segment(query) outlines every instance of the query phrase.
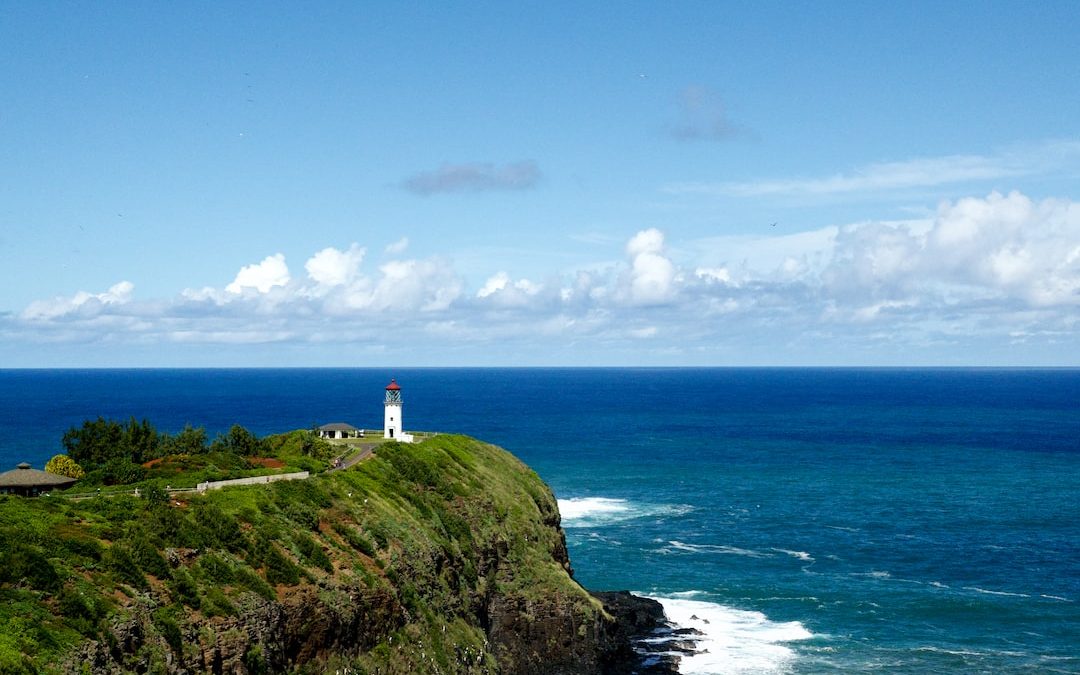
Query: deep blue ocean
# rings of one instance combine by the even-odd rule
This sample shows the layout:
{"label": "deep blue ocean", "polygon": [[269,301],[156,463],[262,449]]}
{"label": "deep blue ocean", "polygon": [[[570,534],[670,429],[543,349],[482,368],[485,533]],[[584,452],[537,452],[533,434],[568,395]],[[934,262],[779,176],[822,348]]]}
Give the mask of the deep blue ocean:
{"label": "deep blue ocean", "polygon": [[552,486],[560,500],[575,576],[590,589],[628,589],[660,598],[672,618],[704,631],[703,653],[683,662],[684,673],[833,672],[947,673],[1080,672],[1080,370],[902,369],[272,369],[260,370],[0,370],[0,470],[25,460],[39,467],[58,450],[64,430],[94,416],[148,418],[162,430],[177,431],[187,422],[218,433],[238,422],[261,434],[339,421],[381,429],[383,388],[392,376],[403,386],[405,429],[461,432],[501,445],[525,460]]}

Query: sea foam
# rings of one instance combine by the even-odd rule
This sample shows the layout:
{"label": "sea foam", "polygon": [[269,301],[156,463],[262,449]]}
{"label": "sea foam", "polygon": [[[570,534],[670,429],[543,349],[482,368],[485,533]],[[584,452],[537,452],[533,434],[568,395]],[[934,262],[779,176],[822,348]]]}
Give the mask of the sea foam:
{"label": "sea foam", "polygon": [[[693,654],[681,656],[679,671],[682,675],[773,673],[785,671],[797,656],[796,652],[784,643],[810,639],[815,636],[798,621],[782,622],[771,621],[761,612],[736,609],[715,603],[678,597],[649,595],[662,604],[667,618],[679,627],[697,629],[702,635],[695,638],[697,650]],[[687,639],[684,635],[672,639]]]}
{"label": "sea foam", "polygon": [[558,499],[559,510],[564,522],[571,520],[577,520],[592,516],[604,514],[621,514],[630,510],[627,500],[596,497],[579,498]]}
{"label": "sea foam", "polygon": [[558,499],[558,505],[564,527],[568,528],[601,526],[632,519],[646,517],[661,517],[682,515],[694,509],[690,506],[679,504],[651,504],[632,502],[624,499],[600,497],[575,497],[573,498]]}

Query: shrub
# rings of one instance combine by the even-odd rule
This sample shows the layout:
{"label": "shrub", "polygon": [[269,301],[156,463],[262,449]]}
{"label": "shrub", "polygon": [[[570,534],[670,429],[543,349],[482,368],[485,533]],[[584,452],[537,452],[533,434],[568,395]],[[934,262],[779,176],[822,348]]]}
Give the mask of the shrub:
{"label": "shrub", "polygon": [[333,573],[333,566],[327,555],[315,540],[298,532],[294,534],[294,541],[303,558],[312,564],[320,568],[329,573]]}
{"label": "shrub", "polygon": [[163,580],[171,577],[169,566],[159,552],[156,546],[152,544],[145,532],[139,530],[130,541],[132,557],[143,571]]}
{"label": "shrub", "polygon": [[102,478],[105,485],[124,485],[139,482],[146,478],[146,471],[143,467],[126,457],[115,457],[108,460],[104,465]]}
{"label": "shrub", "polygon": [[299,568],[287,558],[279,552],[275,546],[269,541],[262,538],[256,548],[255,556],[264,568],[267,582],[271,584],[294,585],[299,582]]}
{"label": "shrub", "polygon": [[107,568],[112,571],[117,579],[131,586],[141,590],[148,588],[148,583],[128,547],[122,544],[115,544],[106,551],[104,558],[104,562]]}
{"label": "shrub", "polygon": [[256,574],[245,567],[238,567],[236,570],[236,579],[238,584],[262,597],[267,600],[272,601],[276,599],[276,595],[274,591],[268,583]]}
{"label": "shrub", "polygon": [[107,610],[104,600],[94,591],[87,588],[74,587],[68,586],[62,590],[57,599],[60,613],[66,623],[84,636],[93,637],[97,634],[97,621],[105,616]]}
{"label": "shrub", "polygon": [[45,471],[57,475],[65,476],[76,479],[82,479],[85,475],[86,471],[66,454],[57,454],[50,459],[45,465]]}
{"label": "shrub", "polygon": [[192,509],[197,528],[197,534],[199,542],[194,544],[194,548],[223,548],[227,550],[238,550],[244,547],[243,534],[237,521],[212,502],[203,500],[192,502]]}
{"label": "shrub", "polygon": [[201,604],[201,611],[208,616],[231,616],[236,614],[236,610],[223,591],[215,587],[208,588]]}
{"label": "shrub", "polygon": [[204,579],[215,584],[224,585],[234,583],[236,575],[231,564],[218,555],[213,553],[208,553],[200,558],[197,564],[198,569]]}
{"label": "shrub", "polygon": [[0,553],[0,582],[8,582],[17,583],[25,580],[33,589],[45,591],[52,591],[58,588],[60,584],[60,578],[53,566],[36,547],[19,541],[12,541]]}
{"label": "shrub", "polygon": [[174,573],[172,582],[169,587],[174,602],[178,602],[193,608],[199,609],[201,601],[198,592],[198,587],[188,570],[182,567]]}
{"label": "shrub", "polygon": [[169,645],[172,651],[178,655],[182,653],[183,639],[178,623],[172,609],[167,607],[156,609],[152,616],[153,623]]}

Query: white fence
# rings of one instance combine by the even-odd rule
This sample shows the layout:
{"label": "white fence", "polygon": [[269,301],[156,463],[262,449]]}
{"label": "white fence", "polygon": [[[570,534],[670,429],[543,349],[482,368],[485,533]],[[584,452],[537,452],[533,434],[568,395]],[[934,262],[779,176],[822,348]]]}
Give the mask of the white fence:
{"label": "white fence", "polygon": [[225,487],[237,485],[245,485],[262,484],[284,480],[296,480],[307,479],[310,475],[308,471],[283,474],[276,474],[227,480],[215,481],[209,481],[197,484],[196,490],[201,493],[213,489],[219,489]]}

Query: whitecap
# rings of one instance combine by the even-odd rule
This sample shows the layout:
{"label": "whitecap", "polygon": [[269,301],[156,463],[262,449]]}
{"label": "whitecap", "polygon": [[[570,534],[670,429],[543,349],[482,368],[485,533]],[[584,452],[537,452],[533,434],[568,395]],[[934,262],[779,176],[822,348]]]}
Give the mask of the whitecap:
{"label": "whitecap", "polygon": [[674,592],[670,594],[671,597],[683,599],[688,598],[695,597],[703,594],[705,591],[697,590],[690,590],[688,591]]}
{"label": "whitecap", "polygon": [[[816,637],[798,621],[782,622],[771,621],[761,612],[736,609],[715,603],[674,597],[651,595],[662,604],[667,618],[679,627],[696,629],[702,635],[695,637],[695,653],[681,656],[679,672],[684,675],[769,673],[785,670],[797,657],[796,652],[784,643],[809,639]],[[677,640],[685,640],[687,636],[677,636]]]}
{"label": "whitecap", "polygon": [[1027,594],[1010,592],[989,590],[978,587],[962,587],[966,590],[969,590],[984,594],[1000,596],[1019,597],[1027,598],[1032,596]]}
{"label": "whitecap", "polygon": [[886,571],[872,570],[873,571],[862,573],[851,573],[851,577],[852,576],[868,577],[878,579],[891,579],[892,576],[890,572]]}
{"label": "whitecap", "polygon": [[1065,597],[1053,595],[1045,594],[1041,594],[1040,598],[1041,597],[1048,599],[1060,601],[1065,602],[1074,602],[1070,599]]}
{"label": "whitecap", "polygon": [[558,499],[558,507],[564,521],[579,519],[598,514],[624,513],[630,509],[627,500],[598,497],[584,497],[580,498]]}
{"label": "whitecap", "polygon": [[977,651],[965,650],[956,650],[930,645],[917,647],[915,651],[939,653],[958,656],[985,656],[986,653]]}
{"label": "whitecap", "polygon": [[815,560],[809,553],[802,551],[798,551],[779,548],[774,548],[771,550],[777,551],[806,562],[815,562]]}
{"label": "whitecap", "polygon": [[754,550],[725,545],[701,544],[690,544],[675,540],[668,541],[671,548],[682,551],[698,553],[715,553],[736,555],[761,558],[772,557],[772,554]]}
{"label": "whitecap", "polygon": [[692,511],[695,507],[684,504],[655,504],[631,502],[625,499],[600,497],[575,497],[573,498],[558,499],[558,505],[562,520],[563,527],[568,528],[593,527],[602,526],[636,518],[678,516]]}

